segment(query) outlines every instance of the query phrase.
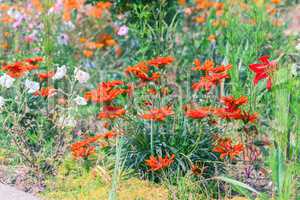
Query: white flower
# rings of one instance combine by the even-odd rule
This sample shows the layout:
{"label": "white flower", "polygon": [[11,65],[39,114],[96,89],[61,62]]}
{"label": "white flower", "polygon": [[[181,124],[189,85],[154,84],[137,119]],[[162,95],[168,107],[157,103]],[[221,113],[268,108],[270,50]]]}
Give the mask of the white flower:
{"label": "white flower", "polygon": [[4,75],[0,77],[0,84],[2,87],[9,88],[12,86],[15,80],[15,79],[6,74],[4,74]]}
{"label": "white flower", "polygon": [[300,51],[300,44],[299,42],[296,46],[296,50]]}
{"label": "white flower", "polygon": [[25,86],[28,91],[28,93],[34,93],[40,89],[40,84],[37,82],[31,81],[27,79],[25,81]]}
{"label": "white flower", "polygon": [[5,103],[5,99],[1,96],[0,97],[0,108],[2,108],[3,107]]}
{"label": "white flower", "polygon": [[74,100],[77,105],[87,105],[87,102],[85,98],[78,96],[74,99]]}
{"label": "white flower", "polygon": [[66,74],[67,73],[67,69],[65,65],[62,66],[57,68],[55,75],[52,77],[54,80],[58,80],[63,78]]}
{"label": "white flower", "polygon": [[82,83],[86,83],[90,77],[89,73],[83,71],[78,69],[75,69],[75,76],[76,80],[78,80],[82,85]]}

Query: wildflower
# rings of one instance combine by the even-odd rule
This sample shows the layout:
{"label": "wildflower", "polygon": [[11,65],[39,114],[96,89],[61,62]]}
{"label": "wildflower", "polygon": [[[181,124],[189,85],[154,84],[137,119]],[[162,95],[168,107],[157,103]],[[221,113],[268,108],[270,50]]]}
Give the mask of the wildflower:
{"label": "wildflower", "polygon": [[79,83],[84,84],[82,83],[86,83],[89,79],[90,77],[89,73],[83,71],[78,69],[75,69],[75,79],[79,81]]}
{"label": "wildflower", "polygon": [[40,62],[42,62],[44,59],[41,57],[36,57],[32,58],[29,58],[24,60],[24,62],[35,66],[37,64]]}
{"label": "wildflower", "polygon": [[259,61],[262,63],[254,64],[250,64],[249,66],[250,70],[254,72],[255,74],[255,76],[253,80],[255,86],[258,82],[259,81],[263,79],[267,79],[267,89],[270,90],[272,86],[272,79],[271,75],[276,69],[276,62],[274,61],[269,61],[269,56],[263,56],[259,58]]}
{"label": "wildflower", "polygon": [[128,27],[126,25],[122,25],[124,26],[121,26],[117,32],[117,35],[122,36],[124,36],[128,34]]}
{"label": "wildflower", "polygon": [[211,112],[211,108],[207,107],[200,107],[202,108],[192,109],[187,109],[186,113],[185,114],[187,117],[195,119],[202,119],[207,117]]}
{"label": "wildflower", "polygon": [[198,16],[194,18],[194,21],[199,24],[203,24],[206,20],[207,19],[203,16]]}
{"label": "wildflower", "polygon": [[228,64],[230,65],[222,66],[224,65],[221,66],[209,69],[208,71],[214,73],[224,73],[231,69],[232,67],[232,65]]}
{"label": "wildflower", "polygon": [[0,84],[2,87],[9,88],[12,86],[15,80],[15,79],[6,74],[5,74],[1,76],[0,79]]}
{"label": "wildflower", "polygon": [[102,82],[102,83],[98,85],[97,89],[90,91],[85,93],[84,97],[87,101],[91,101],[97,103],[110,102],[116,98],[120,95],[128,92],[128,90],[120,88],[113,88],[116,86],[124,84],[123,81],[112,81],[110,82]]}
{"label": "wildflower", "polygon": [[31,0],[31,3],[35,8],[38,12],[42,12],[43,8],[42,3],[38,0]]}
{"label": "wildflower", "polygon": [[196,165],[194,163],[191,167],[191,170],[194,175],[199,176],[204,172]]}
{"label": "wildflower", "polygon": [[134,66],[129,66],[125,71],[126,74],[131,74],[135,75],[135,76],[143,81],[155,81],[159,79],[160,78],[160,74],[155,72],[150,76],[149,74],[148,76],[149,71],[149,67],[147,66],[145,62],[141,62]]}
{"label": "wildflower", "polygon": [[175,156],[173,153],[170,158],[166,155],[165,158],[163,158],[160,156],[157,158],[155,158],[152,154],[148,160],[145,160],[145,164],[149,167],[150,167],[150,171],[158,171],[165,168],[169,167],[174,161]]}
{"label": "wildflower", "polygon": [[110,132],[107,132],[103,134],[101,134],[101,138],[102,137],[105,139],[111,139],[117,136],[117,133],[113,131],[108,131]]}
{"label": "wildflower", "polygon": [[43,81],[53,77],[55,74],[53,71],[49,71],[51,72],[41,73],[37,74],[38,77],[40,81]]}
{"label": "wildflower", "polygon": [[216,87],[222,80],[223,79],[229,78],[229,75],[227,74],[211,74],[213,75],[208,75],[200,78],[200,81],[196,83],[193,83],[192,86],[193,90],[198,91],[203,88],[207,91],[206,92],[210,91],[210,90],[212,86]]}
{"label": "wildflower", "polygon": [[94,153],[95,153],[95,146],[91,146],[92,144],[93,143],[94,143],[103,136],[100,135],[100,134],[93,137],[86,138],[85,140],[77,142],[71,145],[71,147],[72,155],[73,155],[75,159],[84,158],[84,159],[88,157]]}
{"label": "wildflower", "polygon": [[257,120],[258,114],[256,113],[250,114],[249,112],[243,111],[239,109],[231,111],[229,111],[225,108],[221,108],[219,109],[215,109],[215,113],[214,114],[223,119],[232,120],[242,120],[245,124],[248,123],[253,123]]}
{"label": "wildflower", "polygon": [[296,46],[296,50],[299,51],[300,51],[300,44],[299,42]]}
{"label": "wildflower", "polygon": [[88,13],[89,16],[92,16],[96,18],[101,18],[103,11],[103,10],[108,9],[110,8],[112,4],[109,2],[98,2],[95,6],[91,7],[91,8]]}
{"label": "wildflower", "polygon": [[65,65],[62,66],[57,68],[56,72],[55,73],[52,78],[52,79],[56,80],[60,80],[61,79],[66,75],[67,71],[67,69]]}
{"label": "wildflower", "polygon": [[126,110],[125,109],[121,107],[109,106],[104,106],[102,112],[101,111],[98,115],[98,119],[113,119],[118,118],[125,114],[126,112]]}
{"label": "wildflower", "polygon": [[220,99],[222,103],[226,106],[226,111],[231,112],[235,111],[240,105],[243,105],[247,103],[248,102],[248,98],[244,96],[242,96],[236,99],[232,96],[226,96],[228,97],[223,96],[225,97],[221,97],[221,99]]}
{"label": "wildflower", "polygon": [[104,47],[105,46],[113,46],[117,44],[117,43],[110,34],[101,34],[99,37],[99,43],[102,43]]}
{"label": "wildflower", "polygon": [[40,88],[40,84],[37,82],[31,81],[27,79],[25,81],[25,87],[28,91],[28,93],[33,93],[37,92]]}
{"label": "wildflower", "polygon": [[51,87],[45,87],[43,88],[41,88],[38,92],[37,90],[34,94],[34,96],[51,97],[54,96],[56,93],[56,89]]}
{"label": "wildflower", "polygon": [[87,105],[87,102],[85,98],[78,96],[74,99],[74,102],[78,105]]}
{"label": "wildflower", "polygon": [[272,3],[276,4],[280,4],[281,2],[281,0],[271,0]]}
{"label": "wildflower", "polygon": [[93,51],[88,50],[84,50],[83,53],[84,56],[88,58],[89,58],[93,56]]}
{"label": "wildflower", "polygon": [[171,109],[173,108],[168,107],[164,107],[160,109],[153,109],[151,110],[147,113],[142,115],[141,117],[146,120],[160,121],[164,121],[166,117],[174,114],[173,110]]}
{"label": "wildflower", "polygon": [[5,100],[1,95],[0,98],[0,110],[5,104]]}
{"label": "wildflower", "polygon": [[39,68],[37,66],[29,65],[22,62],[15,62],[15,63],[8,65],[3,66],[2,69],[2,70],[7,71],[7,74],[13,78],[19,78],[23,76],[26,72],[31,70]]}
{"label": "wildflower", "polygon": [[57,38],[58,44],[63,45],[67,45],[69,40],[69,36],[67,34],[63,33],[61,33]]}
{"label": "wildflower", "polygon": [[169,57],[158,57],[148,61],[147,63],[152,66],[154,66],[158,68],[164,67],[164,66],[172,63],[175,59],[173,57],[167,56]]}
{"label": "wildflower", "polygon": [[182,6],[186,4],[186,0],[178,0],[178,4]]}
{"label": "wildflower", "polygon": [[220,139],[219,138],[218,143],[213,149],[214,152],[220,153],[220,158],[223,159],[229,156],[231,160],[232,160],[241,153],[244,149],[244,145],[240,143],[235,145],[232,145],[232,140],[230,138],[226,138],[224,139]]}
{"label": "wildflower", "polygon": [[212,35],[209,35],[208,40],[211,42],[215,42],[216,40],[216,36],[214,34],[210,34]]}
{"label": "wildflower", "polygon": [[203,65],[202,67],[201,64],[201,63],[199,59],[195,59],[194,62],[195,67],[192,68],[193,71],[203,71],[207,72],[213,68],[214,64],[215,63],[211,60],[206,60]]}

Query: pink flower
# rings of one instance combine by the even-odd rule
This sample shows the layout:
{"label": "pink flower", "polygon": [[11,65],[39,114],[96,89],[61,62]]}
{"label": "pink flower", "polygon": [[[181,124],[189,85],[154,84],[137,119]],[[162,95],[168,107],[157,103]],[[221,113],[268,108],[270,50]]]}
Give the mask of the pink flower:
{"label": "pink flower", "polygon": [[124,36],[128,34],[128,30],[129,30],[127,26],[125,25],[124,25],[120,27],[117,33],[117,35],[122,36]]}

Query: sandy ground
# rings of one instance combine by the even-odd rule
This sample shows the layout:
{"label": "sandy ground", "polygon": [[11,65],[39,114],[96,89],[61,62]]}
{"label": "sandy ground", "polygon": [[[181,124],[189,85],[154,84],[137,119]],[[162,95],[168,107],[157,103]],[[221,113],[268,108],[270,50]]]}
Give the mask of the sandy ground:
{"label": "sandy ground", "polygon": [[16,189],[12,187],[6,185],[0,184],[0,199],[3,200],[40,200],[40,199],[22,191]]}

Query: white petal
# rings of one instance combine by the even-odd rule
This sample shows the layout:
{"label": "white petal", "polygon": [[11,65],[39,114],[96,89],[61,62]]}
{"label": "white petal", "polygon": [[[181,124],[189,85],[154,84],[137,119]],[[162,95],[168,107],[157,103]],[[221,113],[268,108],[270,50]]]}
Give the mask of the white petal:
{"label": "white petal", "polygon": [[0,84],[2,87],[9,88],[12,86],[15,80],[15,79],[6,74],[4,74],[4,75],[0,77]]}
{"label": "white petal", "polygon": [[87,105],[87,100],[86,102],[85,98],[78,96],[74,99],[74,100],[77,105]]}
{"label": "white petal", "polygon": [[25,81],[25,86],[28,91],[28,93],[34,93],[40,89],[40,84],[37,82],[31,81],[27,79]]}

